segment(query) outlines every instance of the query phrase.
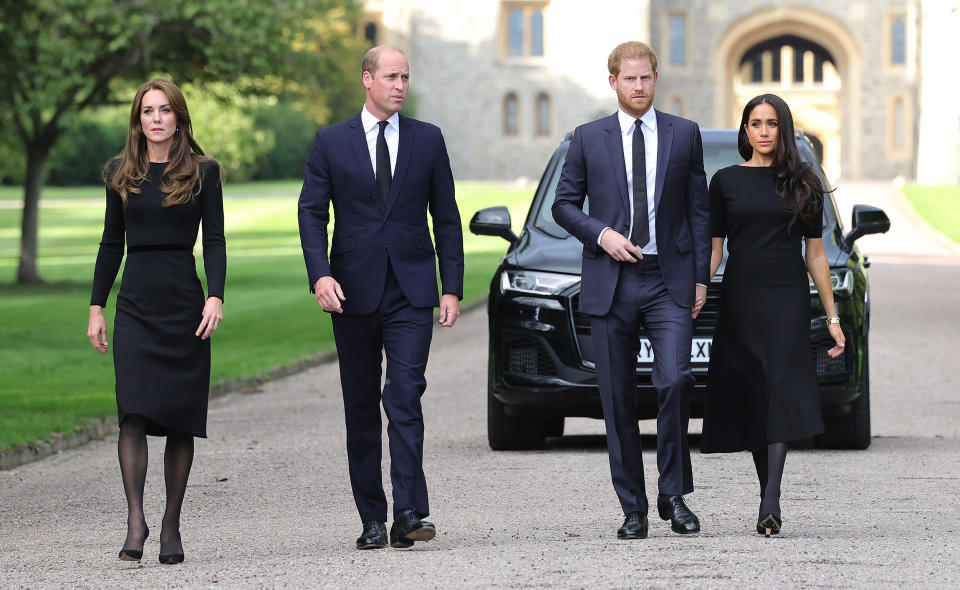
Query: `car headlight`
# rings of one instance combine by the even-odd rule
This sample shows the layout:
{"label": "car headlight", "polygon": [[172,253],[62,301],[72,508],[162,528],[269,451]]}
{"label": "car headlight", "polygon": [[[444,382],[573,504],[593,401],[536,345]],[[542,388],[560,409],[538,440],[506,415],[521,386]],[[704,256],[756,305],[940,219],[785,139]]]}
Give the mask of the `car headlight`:
{"label": "car headlight", "polygon": [[[851,269],[847,268],[831,269],[830,274],[831,287],[834,293],[848,295],[852,294],[853,288],[853,273]],[[808,275],[810,294],[815,296],[818,292],[812,278]]]}
{"label": "car headlight", "polygon": [[501,292],[511,291],[540,294],[558,294],[580,281],[580,276],[573,275],[522,270],[505,270],[501,275]]}

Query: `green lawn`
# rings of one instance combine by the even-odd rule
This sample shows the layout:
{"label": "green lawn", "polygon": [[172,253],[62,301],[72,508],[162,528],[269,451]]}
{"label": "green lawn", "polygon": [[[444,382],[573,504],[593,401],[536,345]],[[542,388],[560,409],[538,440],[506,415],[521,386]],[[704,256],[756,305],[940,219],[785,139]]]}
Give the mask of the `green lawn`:
{"label": "green lawn", "polygon": [[[0,449],[48,437],[53,432],[69,432],[86,420],[115,414],[112,357],[96,353],[85,336],[93,268],[102,227],[103,187],[45,189],[40,216],[40,268],[46,284],[22,287],[14,285],[19,243],[20,209],[0,208],[0,394]],[[299,181],[225,185],[228,274],[224,320],[214,340],[212,381],[255,376],[333,348],[330,322],[309,293],[299,242],[296,214]],[[458,201],[463,221],[466,259],[465,304],[483,298],[493,271],[507,245],[500,238],[473,236],[466,227],[472,214],[480,208],[501,204],[510,206],[515,232],[520,230],[533,191],[486,183],[458,182]],[[111,329],[116,291],[115,286],[105,314]],[[17,194],[11,187],[0,187],[0,201],[14,199]],[[73,204],[55,200],[79,197]]]}
{"label": "green lawn", "polygon": [[904,193],[917,212],[933,226],[960,245],[960,186],[930,186],[908,185],[903,187]]}

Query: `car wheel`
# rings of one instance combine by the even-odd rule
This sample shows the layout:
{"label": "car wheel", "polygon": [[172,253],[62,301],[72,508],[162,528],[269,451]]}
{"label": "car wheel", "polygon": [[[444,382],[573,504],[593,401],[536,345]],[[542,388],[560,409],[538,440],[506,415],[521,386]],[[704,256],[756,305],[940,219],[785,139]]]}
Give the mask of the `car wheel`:
{"label": "car wheel", "polygon": [[488,443],[492,450],[519,450],[542,449],[545,443],[547,424],[543,419],[533,417],[513,416],[506,413],[504,404],[494,397],[492,387],[488,383]]}
{"label": "car wheel", "polygon": [[865,349],[863,373],[861,380],[861,393],[854,401],[849,414],[840,416],[829,416],[825,418],[826,433],[816,439],[818,448],[849,449],[865,449],[869,447],[871,440],[870,402],[869,389],[869,357]]}

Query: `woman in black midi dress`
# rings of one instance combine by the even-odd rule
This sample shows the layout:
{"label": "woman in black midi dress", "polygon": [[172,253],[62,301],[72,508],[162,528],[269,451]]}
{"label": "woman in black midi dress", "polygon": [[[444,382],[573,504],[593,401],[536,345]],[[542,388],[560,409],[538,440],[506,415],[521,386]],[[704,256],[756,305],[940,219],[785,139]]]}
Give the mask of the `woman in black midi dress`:
{"label": "woman in black midi dress", "polygon": [[[828,352],[835,357],[843,352],[844,339],[834,305],[828,265],[821,240],[823,188],[819,177],[798,158],[791,113],[785,102],[774,95],[761,95],[748,102],[743,113],[738,147],[746,163],[717,171],[710,183],[713,235],[712,275],[722,259],[724,238],[728,240],[729,255],[723,278],[720,317],[712,345],[705,405],[701,449],[703,453],[752,451],[762,492],[757,531],[767,535],[779,532],[781,526],[780,485],[788,442],[820,435],[824,430],[809,338],[810,306],[808,272],[813,278],[830,322],[829,329],[837,345]],[[800,247],[805,240],[805,256]]]}
{"label": "woman in black midi dress", "polygon": [[[160,534],[160,563],[178,563],[184,561],[179,529],[180,510],[193,457],[193,437],[205,437],[210,370],[210,337],[221,321],[226,264],[221,184],[218,163],[204,155],[192,137],[190,117],[181,92],[169,81],[156,79],[143,85],[134,99],[126,148],[108,164],[104,231],[95,268],[88,335],[96,350],[108,353],[107,328],[102,312],[122,261],[125,242],[127,257],[116,305],[113,351],[120,436],[117,447],[128,508],[128,531],[119,559],[140,561],[148,530],[143,512],[143,492],[147,463],[146,435],[167,436],[164,461],[167,501]],[[193,250],[201,223],[203,230],[203,253],[208,292],[206,298],[196,272]]]}

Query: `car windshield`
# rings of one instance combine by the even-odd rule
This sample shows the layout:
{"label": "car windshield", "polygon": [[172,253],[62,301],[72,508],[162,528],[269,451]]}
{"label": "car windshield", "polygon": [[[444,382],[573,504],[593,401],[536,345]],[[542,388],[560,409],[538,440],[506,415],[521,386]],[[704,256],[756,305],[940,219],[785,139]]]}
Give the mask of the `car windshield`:
{"label": "car windshield", "polygon": [[[545,190],[539,196],[539,203],[533,204],[538,208],[533,225],[538,229],[556,238],[565,238],[570,235],[557,224],[552,215],[552,205],[569,144],[564,142],[557,156],[557,162],[549,168],[550,176],[546,181]],[[731,132],[712,132],[708,131],[703,134],[704,166],[708,185],[713,175],[720,169],[728,166],[743,163],[736,146],[735,137]],[[822,176],[823,171],[804,142],[797,142],[803,159],[811,162],[815,170]],[[832,197],[828,196],[825,201],[824,227],[827,227],[832,219],[836,219],[836,211]],[[587,196],[583,211],[589,213],[589,196]],[[734,140],[733,144],[729,141],[732,136]]]}

